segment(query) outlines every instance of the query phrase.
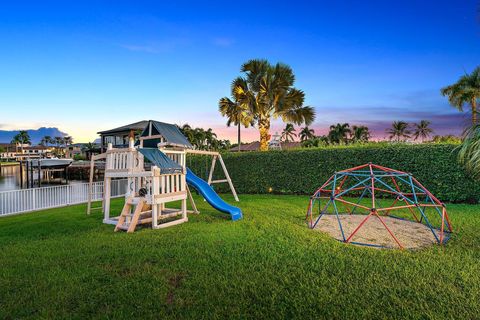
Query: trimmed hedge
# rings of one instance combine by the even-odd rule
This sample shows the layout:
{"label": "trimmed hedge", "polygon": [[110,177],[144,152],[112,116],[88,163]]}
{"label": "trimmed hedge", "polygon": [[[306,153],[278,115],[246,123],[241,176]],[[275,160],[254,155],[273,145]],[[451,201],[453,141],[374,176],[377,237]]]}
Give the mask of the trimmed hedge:
{"label": "trimmed hedge", "polygon": [[[227,153],[222,155],[238,193],[258,194],[271,192],[281,194],[311,194],[327,179],[336,171],[370,162],[395,169],[412,173],[420,182],[442,201],[478,203],[480,199],[480,184],[471,178],[458,163],[457,156],[456,144],[437,144],[403,145],[393,145],[365,146],[306,149],[283,151],[256,152],[240,153]],[[196,173],[205,178],[211,160],[200,156],[190,160],[188,164]],[[228,192],[228,184],[219,184],[214,187],[221,192]],[[216,168],[215,178],[223,177],[218,164]]]}

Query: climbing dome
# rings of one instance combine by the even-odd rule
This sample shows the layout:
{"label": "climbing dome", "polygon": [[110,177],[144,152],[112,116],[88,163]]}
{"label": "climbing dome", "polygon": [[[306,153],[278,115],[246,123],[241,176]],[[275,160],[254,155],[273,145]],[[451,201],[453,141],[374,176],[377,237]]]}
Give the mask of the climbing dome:
{"label": "climbing dome", "polygon": [[343,242],[376,247],[387,248],[413,249],[433,244],[443,244],[449,239],[452,229],[445,206],[416,179],[411,174],[370,163],[337,172],[324,183],[310,198],[306,219],[310,228],[323,231]]}

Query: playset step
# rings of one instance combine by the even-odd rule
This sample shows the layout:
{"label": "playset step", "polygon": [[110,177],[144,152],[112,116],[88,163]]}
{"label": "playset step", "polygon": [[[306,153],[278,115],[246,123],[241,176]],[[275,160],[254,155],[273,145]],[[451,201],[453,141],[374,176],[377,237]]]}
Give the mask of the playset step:
{"label": "playset step", "polygon": [[[150,211],[146,205],[146,202],[144,198],[133,197],[129,197],[126,201],[121,214],[115,228],[115,232],[119,230],[124,230],[130,233],[134,232],[138,224],[145,223],[148,221],[151,222],[151,218],[146,219],[141,216],[152,212]],[[135,206],[133,213],[130,210]],[[144,209],[147,208],[147,210]]]}

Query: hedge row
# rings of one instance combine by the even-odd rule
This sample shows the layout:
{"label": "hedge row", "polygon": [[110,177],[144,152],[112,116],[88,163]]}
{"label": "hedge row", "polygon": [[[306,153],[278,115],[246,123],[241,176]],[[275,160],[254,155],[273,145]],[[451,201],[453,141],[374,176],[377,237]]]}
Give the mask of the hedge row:
{"label": "hedge row", "polygon": [[[271,192],[281,194],[310,194],[336,171],[370,162],[384,166],[412,173],[418,180],[442,201],[478,203],[480,199],[480,183],[472,179],[458,163],[457,158],[457,145],[451,144],[425,144],[421,145],[407,145],[367,146],[309,149],[282,151],[235,153],[225,153],[223,157],[238,193],[266,193]],[[195,157],[187,163],[196,173],[205,178],[210,161],[203,157]],[[228,186],[224,184],[215,185],[218,191],[224,192],[228,191]],[[215,176],[218,178],[223,176],[217,165]]]}

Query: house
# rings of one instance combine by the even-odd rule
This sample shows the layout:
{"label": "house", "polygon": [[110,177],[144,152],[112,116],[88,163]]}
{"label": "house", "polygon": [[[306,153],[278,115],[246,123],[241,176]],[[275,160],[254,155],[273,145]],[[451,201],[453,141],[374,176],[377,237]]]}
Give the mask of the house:
{"label": "house", "polygon": [[114,148],[121,148],[128,147],[129,139],[130,137],[134,137],[136,141],[142,130],[148,125],[149,121],[145,120],[137,122],[131,124],[108,130],[97,132],[100,136],[100,151],[103,152],[107,149],[108,144],[111,143]]}
{"label": "house", "polygon": [[89,159],[91,154],[99,154],[100,152],[100,145],[99,145],[95,143],[92,144],[93,149],[89,149],[88,145],[90,145],[87,143],[75,143],[65,147],[65,157],[74,159],[80,157],[85,159]]}
{"label": "house", "polygon": [[31,146],[27,144],[23,145],[23,149],[21,145],[5,143],[0,143],[0,149],[3,149],[4,151],[0,153],[0,158],[7,159],[15,159],[20,160],[18,159],[33,158],[41,158],[51,156],[53,151],[53,147],[42,146],[40,145],[35,146]]}
{"label": "house", "polygon": [[[247,144],[242,144],[240,147],[240,152],[257,151],[259,151],[260,147],[260,143],[259,141],[255,141]],[[297,141],[292,141],[294,142],[280,142],[281,150],[285,150],[299,148],[301,147],[301,142]],[[238,146],[236,146],[232,148],[229,150],[232,152],[238,152]]]}
{"label": "house", "polygon": [[[23,148],[23,154],[26,155],[37,155],[42,157],[47,156],[51,154],[53,150],[53,147],[49,146],[44,146],[38,145],[36,146],[28,146]],[[19,147],[19,151],[21,154],[21,150]]]}
{"label": "house", "polygon": [[0,150],[2,150],[2,152],[0,152],[0,158],[3,159],[14,159],[17,152],[18,147],[14,144],[8,143],[0,143]]}

